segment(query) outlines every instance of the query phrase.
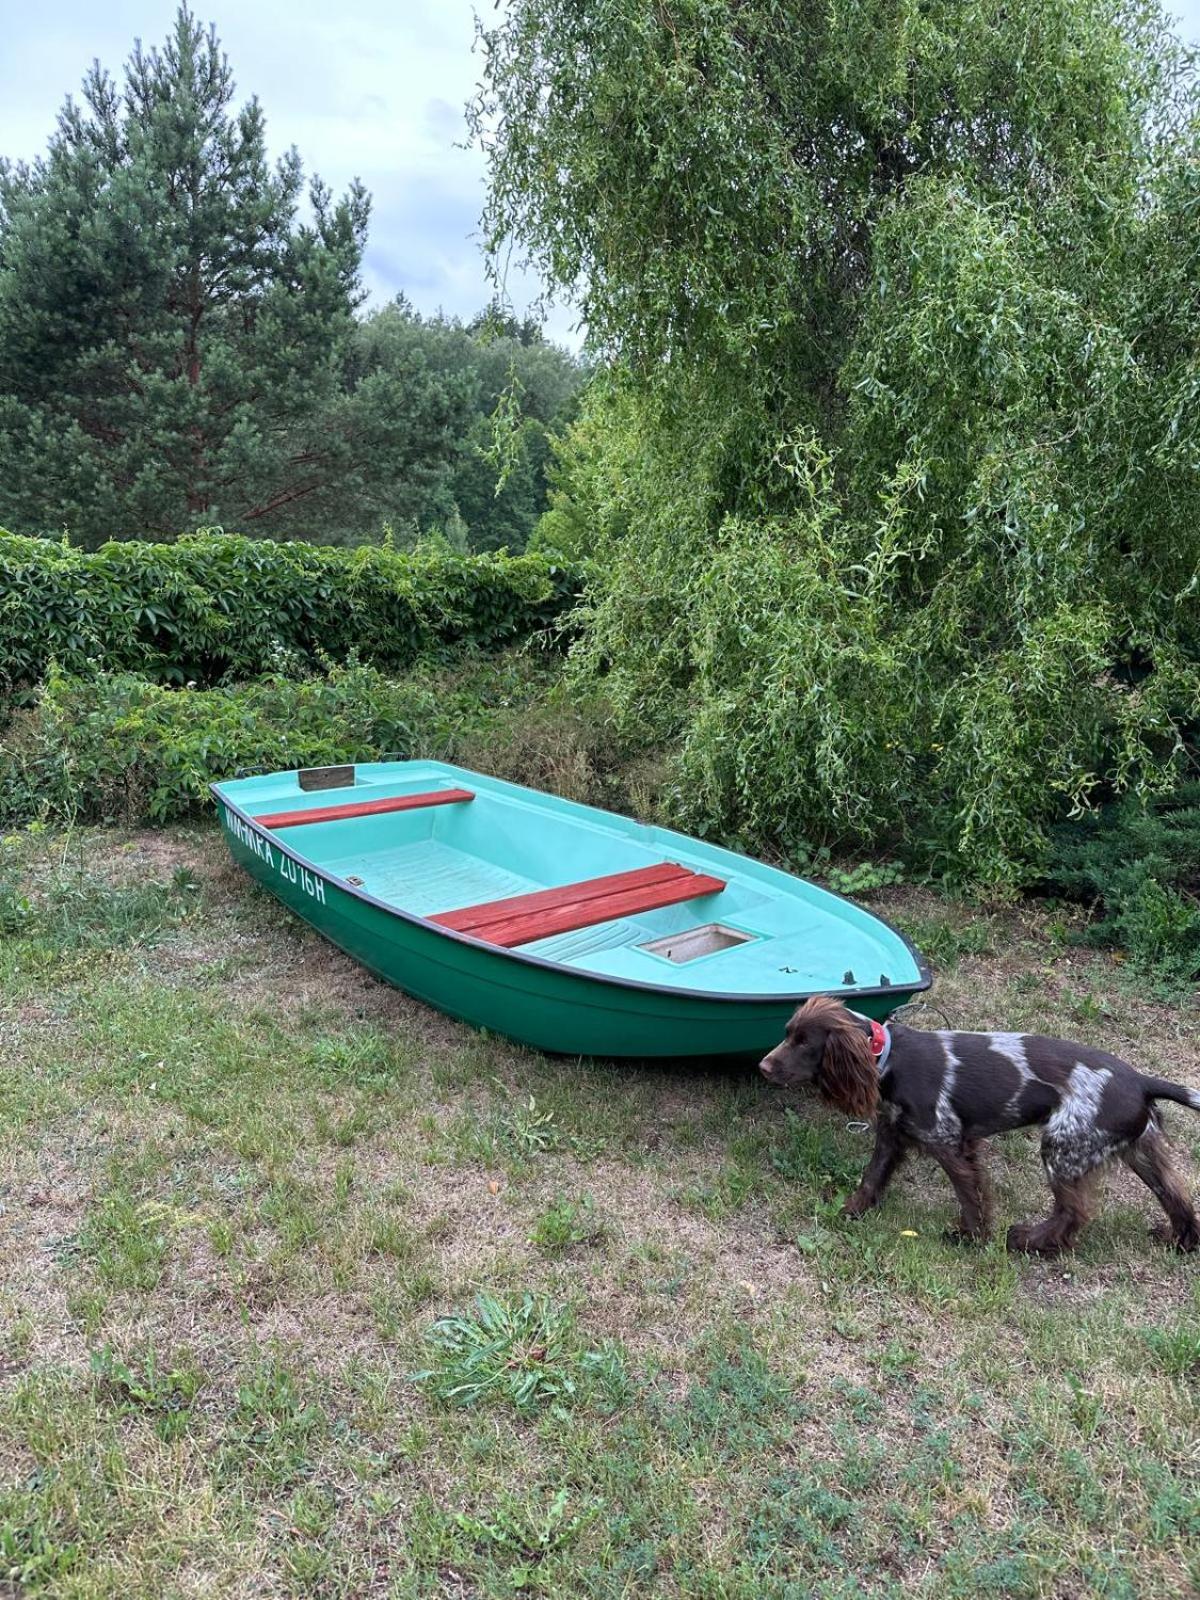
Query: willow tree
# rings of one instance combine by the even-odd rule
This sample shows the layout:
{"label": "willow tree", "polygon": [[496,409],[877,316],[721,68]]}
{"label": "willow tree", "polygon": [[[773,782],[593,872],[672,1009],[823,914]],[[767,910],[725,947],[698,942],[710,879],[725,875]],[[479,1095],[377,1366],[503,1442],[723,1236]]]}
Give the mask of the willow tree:
{"label": "willow tree", "polygon": [[680,749],[679,805],[692,821],[783,844],[903,837],[958,871],[999,880],[1029,870],[1047,822],[1107,786],[1158,787],[1172,782],[1184,725],[1200,705],[1200,630],[1192,595],[1200,562],[1195,314],[1195,96],[1189,61],[1154,5],[1074,0],[515,0],[485,39],[485,76],[475,123],[492,165],[487,227],[496,252],[518,240],[549,281],[578,298],[608,370],[562,454],[559,499],[546,530],[591,550],[595,574],[577,667],[602,667],[619,711]]}

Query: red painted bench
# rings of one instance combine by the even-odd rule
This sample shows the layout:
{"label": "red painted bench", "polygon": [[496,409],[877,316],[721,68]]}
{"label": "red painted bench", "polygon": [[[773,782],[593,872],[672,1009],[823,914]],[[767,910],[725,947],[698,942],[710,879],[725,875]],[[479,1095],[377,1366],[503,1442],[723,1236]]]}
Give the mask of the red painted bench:
{"label": "red painted bench", "polygon": [[438,805],[471,801],[474,797],[472,791],[451,788],[434,791],[257,816],[251,819],[262,827],[273,829],[364,816],[368,816]]}
{"label": "red painted bench", "polygon": [[430,918],[435,924],[508,948],[648,910],[656,909],[724,890],[725,881],[670,862],[449,911]]}

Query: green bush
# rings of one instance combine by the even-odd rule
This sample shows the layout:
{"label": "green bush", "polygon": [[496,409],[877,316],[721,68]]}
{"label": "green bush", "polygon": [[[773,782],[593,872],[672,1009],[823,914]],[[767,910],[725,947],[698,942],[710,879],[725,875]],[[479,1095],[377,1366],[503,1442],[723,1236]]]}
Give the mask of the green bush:
{"label": "green bush", "polygon": [[1172,800],[1145,807],[1130,797],[1053,829],[1042,885],[1048,892],[1093,904],[1097,914],[1088,932],[1092,941],[1121,946],[1143,972],[1172,983],[1188,983],[1200,976],[1200,782],[1186,783]]}
{"label": "green bush", "polygon": [[243,538],[208,529],[171,543],[111,542],[95,552],[0,531],[0,691],[39,683],[53,660],[67,673],[132,672],[161,683],[207,686],[328,659],[343,662],[352,655],[380,668],[397,669],[466,645],[492,651],[551,624],[570,604],[578,590],[579,575],[549,556],[463,555],[433,543],[403,553],[384,545],[350,550]]}
{"label": "green bush", "polygon": [[452,672],[428,669],[397,681],[360,662],[331,667],[327,675],[295,680],[276,673],[239,686],[172,689],[131,674],[71,677],[53,667],[33,706],[15,713],[0,747],[0,822],[14,823],[42,816],[68,820],[162,822],[180,817],[207,801],[207,784],[241,770],[262,771],[398,756],[455,754],[458,739],[469,736],[481,745],[494,724],[521,723],[525,705],[544,691],[536,663],[502,656]]}

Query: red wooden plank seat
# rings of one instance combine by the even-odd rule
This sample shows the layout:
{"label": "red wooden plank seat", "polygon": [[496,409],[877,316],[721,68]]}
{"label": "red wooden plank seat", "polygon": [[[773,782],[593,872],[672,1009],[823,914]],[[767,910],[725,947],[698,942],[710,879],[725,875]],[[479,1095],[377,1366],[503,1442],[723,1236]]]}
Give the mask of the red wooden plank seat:
{"label": "red wooden plank seat", "polygon": [[693,871],[675,863],[666,863],[449,911],[428,919],[439,925],[508,948],[648,910],[656,909],[724,890],[726,881]]}
{"label": "red wooden plank seat", "polygon": [[376,815],[438,805],[471,801],[474,797],[473,792],[458,788],[449,788],[440,790],[257,816],[252,819],[260,826],[272,829],[364,816]]}

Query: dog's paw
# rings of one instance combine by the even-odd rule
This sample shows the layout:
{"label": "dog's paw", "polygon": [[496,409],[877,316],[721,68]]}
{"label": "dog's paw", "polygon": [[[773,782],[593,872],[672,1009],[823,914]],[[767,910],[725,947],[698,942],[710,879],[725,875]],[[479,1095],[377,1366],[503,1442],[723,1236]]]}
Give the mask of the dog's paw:
{"label": "dog's paw", "polygon": [[1060,1254],[1061,1246],[1044,1240],[1040,1235],[1042,1230],[1037,1226],[1015,1225],[1009,1228],[1006,1238],[1006,1248],[1009,1253],[1018,1253],[1034,1255],[1049,1259]]}
{"label": "dog's paw", "polygon": [[987,1234],[965,1230],[960,1225],[952,1225],[943,1230],[942,1237],[946,1243],[958,1246],[981,1246],[987,1243]]}
{"label": "dog's paw", "polygon": [[1184,1253],[1192,1253],[1200,1249],[1200,1231],[1194,1226],[1185,1230],[1182,1234],[1177,1234],[1173,1225],[1164,1219],[1153,1226],[1150,1230],[1150,1237],[1160,1244]]}
{"label": "dog's paw", "polygon": [[842,1215],[847,1218],[858,1218],[871,1208],[873,1203],[871,1199],[856,1193],[848,1197],[842,1205]]}

